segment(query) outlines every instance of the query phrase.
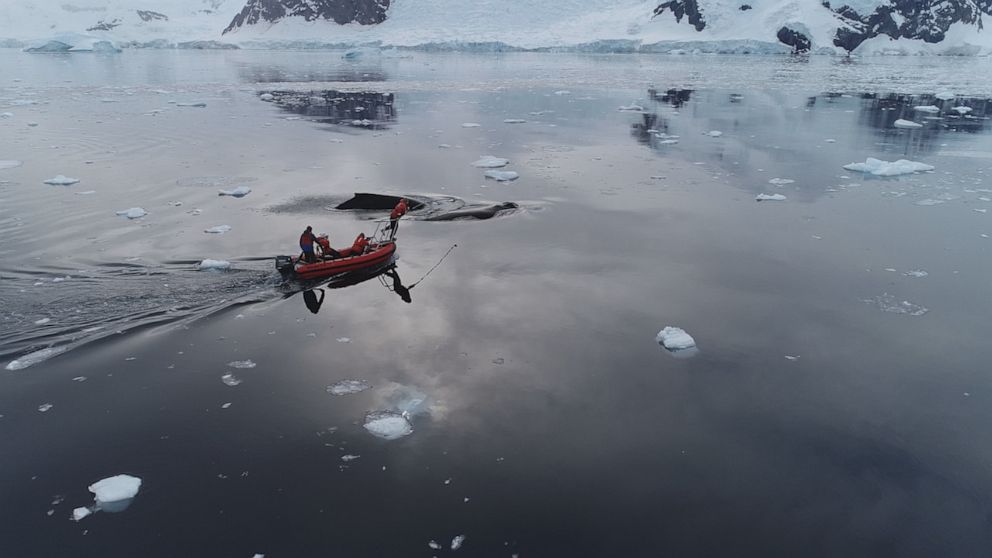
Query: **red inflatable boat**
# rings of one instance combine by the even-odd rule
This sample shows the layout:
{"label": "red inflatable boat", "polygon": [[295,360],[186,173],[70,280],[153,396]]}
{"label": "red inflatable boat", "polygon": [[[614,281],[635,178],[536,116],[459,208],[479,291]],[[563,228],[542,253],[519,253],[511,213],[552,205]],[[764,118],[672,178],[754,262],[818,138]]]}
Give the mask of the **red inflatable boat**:
{"label": "red inflatable boat", "polygon": [[360,271],[367,271],[383,265],[389,262],[395,254],[396,246],[395,241],[388,240],[383,242],[370,243],[362,253],[353,254],[354,248],[350,247],[338,250],[342,257],[330,258],[319,258],[317,262],[310,263],[302,261],[297,257],[283,256],[276,256],[276,268],[286,279],[313,280],[330,278],[338,275]]}

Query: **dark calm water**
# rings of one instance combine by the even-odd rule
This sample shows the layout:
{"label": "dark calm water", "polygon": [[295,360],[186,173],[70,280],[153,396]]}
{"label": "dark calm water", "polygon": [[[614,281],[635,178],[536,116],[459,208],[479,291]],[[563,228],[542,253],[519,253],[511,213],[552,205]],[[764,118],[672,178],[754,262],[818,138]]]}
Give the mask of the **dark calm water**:
{"label": "dark calm water", "polygon": [[[338,53],[124,53],[117,57],[0,54],[0,140],[0,182],[0,365],[0,542],[1,556],[513,556],[986,556],[992,543],[992,385],[988,336],[992,305],[992,84],[987,60],[908,59],[847,62],[829,59],[603,56],[374,56],[346,62]],[[511,201],[520,207],[487,220],[431,222],[423,211],[401,225],[396,273],[406,287],[421,279],[455,243],[459,246],[402,301],[387,278],[326,290],[318,313],[311,313],[297,287],[281,284],[270,257],[293,252],[306,224],[344,245],[384,214],[329,210],[355,192],[410,194],[438,202],[433,210]],[[71,520],[72,509],[94,504],[88,485],[122,472],[142,478],[141,490],[126,511]],[[891,178],[870,178],[841,166],[869,158],[926,162],[934,171]],[[406,412],[414,433],[393,441],[373,437],[362,425],[371,411]],[[664,326],[681,326],[697,340],[698,355],[677,359],[654,340]],[[483,154],[507,158],[520,179],[500,184],[470,165]],[[326,388],[342,379],[365,380],[371,390],[334,396]],[[228,272],[196,271],[206,258],[231,261]],[[24,367],[25,357],[47,348],[58,355]],[[81,180],[70,187],[43,184],[60,173]],[[241,199],[216,194],[239,185],[253,190]],[[114,213],[134,206],[148,212],[134,221]],[[755,202],[757,194],[784,194],[785,201]],[[897,118],[924,124],[914,130],[893,127]]]}

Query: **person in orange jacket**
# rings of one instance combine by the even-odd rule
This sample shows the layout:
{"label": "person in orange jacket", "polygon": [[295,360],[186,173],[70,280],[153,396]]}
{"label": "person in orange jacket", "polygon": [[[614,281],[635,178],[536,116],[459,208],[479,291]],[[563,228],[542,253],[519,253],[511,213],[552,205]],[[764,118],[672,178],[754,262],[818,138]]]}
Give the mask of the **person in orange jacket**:
{"label": "person in orange jacket", "polygon": [[405,198],[401,198],[390,214],[390,234],[391,238],[394,237],[398,229],[398,220],[407,212],[408,208],[407,202]]}

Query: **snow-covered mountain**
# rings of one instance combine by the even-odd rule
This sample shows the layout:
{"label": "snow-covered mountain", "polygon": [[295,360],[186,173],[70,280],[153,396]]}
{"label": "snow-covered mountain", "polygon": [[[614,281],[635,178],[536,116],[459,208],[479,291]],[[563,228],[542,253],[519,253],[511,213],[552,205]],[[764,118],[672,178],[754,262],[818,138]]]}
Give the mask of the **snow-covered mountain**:
{"label": "snow-covered mountain", "polygon": [[396,46],[429,49],[557,49],[622,52],[736,52],[753,53],[801,51],[870,54],[887,53],[992,54],[992,30],[984,31],[983,16],[992,16],[992,0],[544,0],[255,0],[68,0],[64,3],[9,0],[0,2],[0,46],[56,39],[82,48],[104,40],[119,46],[182,46],[198,48],[237,45],[244,47]]}

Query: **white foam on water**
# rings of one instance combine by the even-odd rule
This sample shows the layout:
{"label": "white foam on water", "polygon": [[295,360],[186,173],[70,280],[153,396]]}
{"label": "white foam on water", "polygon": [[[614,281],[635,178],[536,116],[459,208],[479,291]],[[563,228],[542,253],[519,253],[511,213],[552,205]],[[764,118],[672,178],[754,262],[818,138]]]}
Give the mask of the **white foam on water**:
{"label": "white foam on water", "polygon": [[52,407],[53,409],[53,405],[49,403],[44,403],[44,404],[38,406],[38,411],[43,413],[49,411]]}
{"label": "white foam on water", "polygon": [[367,414],[363,425],[366,430],[376,436],[388,440],[395,440],[407,436],[413,432],[413,428],[409,421],[403,416],[394,412],[384,411],[375,411]]}
{"label": "white foam on water", "polygon": [[904,273],[905,277],[906,276],[917,278],[921,278],[926,277],[930,274],[923,270],[911,270]]}
{"label": "white foam on water", "polygon": [[360,455],[346,454],[348,455],[345,455],[341,456],[341,460],[345,462],[349,462],[354,460],[360,458]]}
{"label": "white foam on water", "polygon": [[371,388],[371,384],[363,380],[349,379],[341,380],[329,386],[327,386],[326,391],[332,395],[340,396],[353,394],[362,392]]}

